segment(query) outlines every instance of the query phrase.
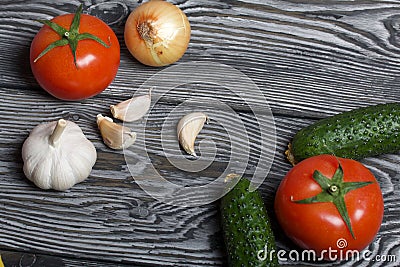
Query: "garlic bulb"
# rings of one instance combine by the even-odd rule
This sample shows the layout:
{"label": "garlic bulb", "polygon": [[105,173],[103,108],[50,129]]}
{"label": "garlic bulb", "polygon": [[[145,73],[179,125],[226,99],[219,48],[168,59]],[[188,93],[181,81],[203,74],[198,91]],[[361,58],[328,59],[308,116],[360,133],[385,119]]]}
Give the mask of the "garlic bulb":
{"label": "garlic bulb", "polygon": [[111,118],[102,116],[101,114],[97,114],[97,121],[98,127],[102,136],[104,143],[109,147],[116,150],[128,148],[130,146],[136,141],[136,133],[132,132],[129,128],[118,124],[114,122]]}
{"label": "garlic bulb", "polygon": [[181,145],[186,152],[191,155],[197,157],[194,149],[194,145],[196,137],[203,127],[205,122],[209,120],[206,114],[199,112],[193,112],[195,113],[190,113],[181,118],[177,126],[177,131],[178,139]]}
{"label": "garlic bulb", "polygon": [[23,170],[27,178],[40,188],[45,189],[51,189],[63,191],[86,179],[89,175],[97,159],[97,154],[94,145],[87,139],[78,125],[73,122],[60,119],[60,120],[48,123],[38,125],[32,130],[29,136],[25,141],[22,148],[22,156],[24,163]]}

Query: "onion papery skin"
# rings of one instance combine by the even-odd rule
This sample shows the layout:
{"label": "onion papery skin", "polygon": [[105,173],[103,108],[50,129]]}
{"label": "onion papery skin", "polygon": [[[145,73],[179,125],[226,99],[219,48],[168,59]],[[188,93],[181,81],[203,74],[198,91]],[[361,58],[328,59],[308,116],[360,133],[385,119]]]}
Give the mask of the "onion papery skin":
{"label": "onion papery skin", "polygon": [[169,65],[179,60],[185,53],[189,44],[191,33],[190,24],[185,14],[176,6],[168,2],[157,0],[144,3],[131,12],[126,22],[125,26],[124,37],[126,45],[131,54],[140,62],[145,65],[157,67]]}

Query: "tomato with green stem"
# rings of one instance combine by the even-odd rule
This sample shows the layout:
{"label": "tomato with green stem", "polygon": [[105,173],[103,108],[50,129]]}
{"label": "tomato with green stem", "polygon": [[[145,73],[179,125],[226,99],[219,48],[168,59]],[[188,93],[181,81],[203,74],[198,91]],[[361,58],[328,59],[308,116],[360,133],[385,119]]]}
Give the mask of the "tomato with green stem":
{"label": "tomato with green stem", "polygon": [[32,71],[40,86],[53,96],[65,100],[81,100],[91,97],[100,93],[108,87],[114,79],[117,73],[120,62],[120,47],[118,39],[112,29],[105,23],[101,20],[93,16],[82,13],[82,6],[81,4],[75,14],[66,14],[58,16],[51,20],[38,20],[45,24],[39,31],[34,38],[31,44],[30,53],[30,63]]}
{"label": "tomato with green stem", "polygon": [[357,161],[349,159],[339,158],[329,155],[320,155],[303,160],[290,170],[282,181],[277,191],[274,204],[277,218],[282,228],[289,238],[302,248],[315,251],[317,256],[329,260],[335,260],[344,255],[346,251],[360,251],[371,243],[379,230],[383,218],[384,206],[381,190],[374,176],[364,165]]}

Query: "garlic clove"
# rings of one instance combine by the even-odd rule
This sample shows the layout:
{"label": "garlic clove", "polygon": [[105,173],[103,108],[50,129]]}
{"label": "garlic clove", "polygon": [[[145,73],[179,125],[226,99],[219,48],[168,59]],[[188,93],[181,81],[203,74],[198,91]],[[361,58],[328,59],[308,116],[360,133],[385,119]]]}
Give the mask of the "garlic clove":
{"label": "garlic clove", "polygon": [[104,142],[110,148],[118,150],[127,148],[135,142],[136,138],[136,133],[132,132],[129,128],[118,124],[114,122],[111,118],[102,116],[101,114],[97,114],[97,123]]}
{"label": "garlic clove", "polygon": [[207,115],[201,112],[194,112],[188,114],[181,118],[177,126],[177,131],[178,139],[180,144],[187,153],[193,156],[197,157],[194,148],[194,144],[197,136],[203,127],[205,122],[208,122],[208,118]]}
{"label": "garlic clove", "polygon": [[110,108],[112,114],[114,118],[119,119],[126,122],[132,122],[141,119],[148,111],[150,107],[151,103],[151,88],[148,94],[146,95],[137,96],[119,103],[116,105],[111,105]]}

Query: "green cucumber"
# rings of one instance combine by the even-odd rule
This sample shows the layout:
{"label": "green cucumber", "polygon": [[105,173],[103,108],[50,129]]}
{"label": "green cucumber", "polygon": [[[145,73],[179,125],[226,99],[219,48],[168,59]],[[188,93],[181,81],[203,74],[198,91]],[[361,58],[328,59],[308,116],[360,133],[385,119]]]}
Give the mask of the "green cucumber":
{"label": "green cucumber", "polygon": [[286,152],[288,159],[293,165],[302,160],[316,155],[325,154],[332,154],[339,157],[357,159],[389,153],[394,153],[400,150],[400,103],[389,103],[365,107],[356,109],[325,118],[301,130],[295,135]]}
{"label": "green cucumber", "polygon": [[241,178],[232,190],[227,193],[221,200],[222,225],[227,252],[229,266],[279,266],[276,254],[275,239],[271,227],[269,218],[260,193],[256,190],[253,191],[249,190],[250,183],[248,179]]}

